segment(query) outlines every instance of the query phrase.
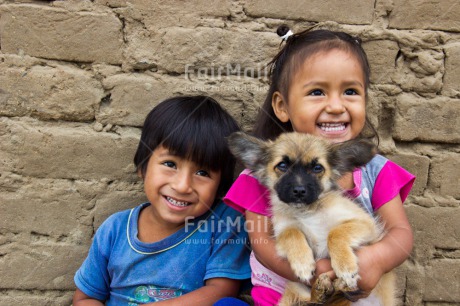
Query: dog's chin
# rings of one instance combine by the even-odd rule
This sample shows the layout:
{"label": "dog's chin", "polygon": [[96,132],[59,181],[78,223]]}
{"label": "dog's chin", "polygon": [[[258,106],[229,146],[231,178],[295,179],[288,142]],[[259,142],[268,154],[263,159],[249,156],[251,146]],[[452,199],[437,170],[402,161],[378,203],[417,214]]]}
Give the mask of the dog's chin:
{"label": "dog's chin", "polygon": [[318,200],[318,196],[310,197],[301,197],[301,198],[289,196],[285,197],[280,195],[278,195],[279,200],[289,206],[294,207],[305,207],[309,206],[314,203]]}
{"label": "dog's chin", "polygon": [[311,205],[303,202],[292,202],[290,203],[286,203],[287,206],[298,209],[304,209],[309,207]]}

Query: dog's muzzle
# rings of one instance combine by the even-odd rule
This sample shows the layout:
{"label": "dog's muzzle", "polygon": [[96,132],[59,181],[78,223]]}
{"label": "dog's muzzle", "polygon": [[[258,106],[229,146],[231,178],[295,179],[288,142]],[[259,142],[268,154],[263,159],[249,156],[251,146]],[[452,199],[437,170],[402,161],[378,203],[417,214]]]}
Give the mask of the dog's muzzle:
{"label": "dog's muzzle", "polygon": [[285,173],[277,183],[274,188],[277,193],[279,199],[285,203],[290,204],[303,204],[308,205],[313,203],[317,200],[319,195],[321,191],[321,187],[315,177],[309,174],[305,174],[299,177],[298,175],[289,175],[289,173]]}

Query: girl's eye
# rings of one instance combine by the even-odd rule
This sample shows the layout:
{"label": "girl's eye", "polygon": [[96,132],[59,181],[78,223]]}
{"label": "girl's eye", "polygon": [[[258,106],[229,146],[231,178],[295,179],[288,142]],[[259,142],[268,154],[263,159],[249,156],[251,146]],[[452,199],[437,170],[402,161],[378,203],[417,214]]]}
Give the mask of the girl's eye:
{"label": "girl's eye", "polygon": [[274,167],[277,169],[282,172],[283,172],[283,173],[288,171],[288,164],[285,162],[283,161],[279,163]]}
{"label": "girl's eye", "polygon": [[322,165],[318,164],[314,166],[313,165],[312,172],[315,173],[320,173],[324,171],[324,167]]}
{"label": "girl's eye", "polygon": [[310,91],[309,95],[314,96],[320,96],[325,94],[321,91],[322,90],[317,89]]}
{"label": "girl's eye", "polygon": [[163,165],[170,168],[176,168],[176,164],[174,162],[170,161],[169,161],[162,162]]}
{"label": "girl's eye", "polygon": [[358,95],[358,92],[356,90],[352,89],[348,89],[344,91],[345,95]]}
{"label": "girl's eye", "polygon": [[200,176],[210,177],[209,172],[208,172],[204,170],[199,170],[195,173]]}

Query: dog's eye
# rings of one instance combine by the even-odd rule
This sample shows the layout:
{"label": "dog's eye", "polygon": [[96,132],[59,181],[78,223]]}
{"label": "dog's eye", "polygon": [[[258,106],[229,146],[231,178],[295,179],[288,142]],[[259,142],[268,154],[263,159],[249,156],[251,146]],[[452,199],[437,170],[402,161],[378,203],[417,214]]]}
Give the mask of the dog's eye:
{"label": "dog's eye", "polygon": [[288,168],[288,164],[285,162],[283,161],[279,163],[274,167],[277,169],[282,172],[287,172]]}
{"label": "dog's eye", "polygon": [[324,167],[322,165],[318,164],[314,166],[313,165],[312,172],[315,173],[320,173],[324,171]]}

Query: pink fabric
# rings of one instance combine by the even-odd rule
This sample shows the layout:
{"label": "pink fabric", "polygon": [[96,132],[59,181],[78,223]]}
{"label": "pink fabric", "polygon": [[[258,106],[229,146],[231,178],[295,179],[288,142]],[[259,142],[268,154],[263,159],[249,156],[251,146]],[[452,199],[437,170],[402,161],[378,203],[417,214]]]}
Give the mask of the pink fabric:
{"label": "pink fabric", "polygon": [[408,195],[412,187],[415,180],[415,176],[396,164],[389,160],[388,160],[378,175],[374,187],[371,200],[374,211],[378,210],[383,205],[391,200],[399,194],[403,203]]}
{"label": "pink fabric", "polygon": [[354,198],[358,197],[360,195],[361,191],[361,187],[362,173],[360,168],[356,168],[353,172],[353,177],[354,187],[351,189],[345,191],[345,192],[349,197]]}
{"label": "pink fabric", "polygon": [[256,286],[252,288],[251,292],[251,296],[253,297],[255,306],[269,306],[278,305],[279,300],[280,300],[282,295],[278,292],[266,287],[258,286]]}
{"label": "pink fabric", "polygon": [[284,288],[286,287],[288,280],[280,276],[272,271],[268,269],[259,262],[252,251],[250,258],[250,264],[252,273],[251,278],[252,284],[255,286],[269,287],[271,289],[276,291],[280,294],[284,292]]}
{"label": "pink fabric", "polygon": [[244,170],[233,184],[223,200],[227,205],[244,214],[246,210],[265,216],[271,216],[271,212],[269,210],[269,192],[266,187],[260,184],[258,180],[250,175],[250,170]]}

